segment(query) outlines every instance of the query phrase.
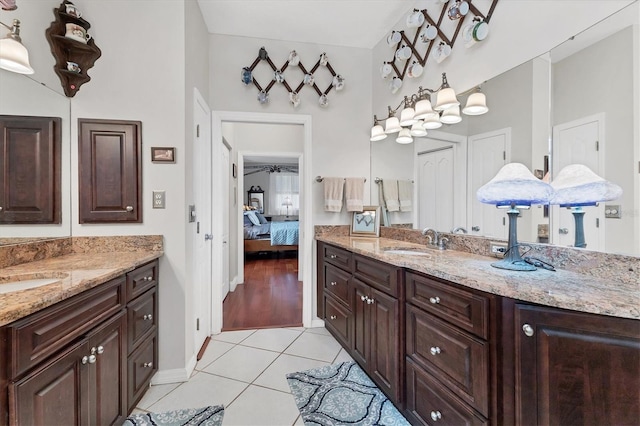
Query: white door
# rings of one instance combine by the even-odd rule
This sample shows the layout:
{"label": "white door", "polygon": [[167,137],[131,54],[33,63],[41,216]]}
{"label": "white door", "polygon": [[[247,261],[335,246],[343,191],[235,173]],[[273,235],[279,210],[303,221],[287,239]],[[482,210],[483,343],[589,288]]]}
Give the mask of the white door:
{"label": "white door", "polygon": [[222,213],[222,301],[229,291],[230,282],[229,275],[229,225],[229,214],[230,210],[229,206],[233,206],[232,193],[230,189],[230,149],[224,142],[221,147],[221,184],[223,197],[226,197],[226,202],[221,205]]}
{"label": "white door", "polygon": [[478,201],[476,194],[478,189],[494,177],[500,169],[508,162],[510,154],[510,129],[503,129],[498,131],[476,135],[469,137],[469,169],[470,177],[469,182],[468,205],[470,209],[468,216],[471,222],[468,230],[471,235],[481,235],[495,238],[506,239],[508,235],[507,219],[503,209],[498,211],[494,205],[484,204]]}
{"label": "white door", "polygon": [[210,111],[208,106],[198,91],[194,88],[194,122],[193,171],[195,214],[195,225],[190,228],[194,231],[193,240],[194,250],[192,269],[194,298],[195,346],[196,350],[200,348],[206,339],[211,333],[211,312],[212,266],[211,255],[212,245],[209,236],[212,232],[211,225],[211,193],[212,187],[210,162],[211,158],[211,130]]}
{"label": "white door", "polygon": [[[595,173],[603,177],[604,172],[602,159],[599,153],[604,150],[604,114],[598,114],[555,126],[553,130],[553,171],[555,175],[565,166],[571,164],[582,164],[588,167]],[[604,204],[600,202],[600,206],[583,207],[585,213],[583,218],[585,241],[590,250],[604,250],[604,223],[599,227],[600,223],[604,218]],[[552,243],[563,246],[573,246],[575,242],[575,230],[574,217],[569,209],[552,206]]]}
{"label": "white door", "polygon": [[454,158],[452,146],[441,149],[423,152],[418,154],[418,188],[419,214],[418,227],[422,229],[428,227],[441,231],[449,232],[454,226]]}

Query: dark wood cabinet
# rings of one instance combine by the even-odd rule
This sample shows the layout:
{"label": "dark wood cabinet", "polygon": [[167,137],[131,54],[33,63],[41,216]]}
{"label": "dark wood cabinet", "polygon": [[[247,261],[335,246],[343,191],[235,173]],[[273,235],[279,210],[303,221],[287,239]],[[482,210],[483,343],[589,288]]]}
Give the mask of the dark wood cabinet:
{"label": "dark wood cabinet", "polygon": [[123,121],[79,119],[79,223],[101,223],[142,222],[141,143],[141,121]]}
{"label": "dark wood cabinet", "polygon": [[0,224],[50,224],[61,223],[61,119],[57,117],[37,117],[0,115]]}
{"label": "dark wood cabinet", "polygon": [[572,425],[637,425],[640,418],[640,322],[635,320],[602,316],[531,305],[516,304],[514,318],[515,362],[515,407],[517,424]]}

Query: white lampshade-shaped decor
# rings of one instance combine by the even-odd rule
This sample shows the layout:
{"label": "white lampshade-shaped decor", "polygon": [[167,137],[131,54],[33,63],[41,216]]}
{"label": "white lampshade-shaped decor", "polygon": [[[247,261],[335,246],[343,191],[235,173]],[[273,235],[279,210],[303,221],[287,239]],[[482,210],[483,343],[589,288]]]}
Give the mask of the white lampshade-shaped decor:
{"label": "white lampshade-shaped decor", "polygon": [[438,114],[434,114],[436,115],[429,116],[425,119],[423,123],[423,127],[428,130],[438,129],[439,128],[443,125]]}
{"label": "white lampshade-shaped decor", "polygon": [[375,141],[379,141],[385,139],[387,136],[382,126],[378,124],[375,124],[371,129],[371,134],[370,141],[375,142]]}
{"label": "white lampshade-shaped decor", "polygon": [[396,142],[400,144],[408,144],[413,142],[413,138],[412,137],[409,129],[401,129],[398,136]]}
{"label": "white lampshade-shaped decor", "polygon": [[443,111],[441,118],[440,116],[440,121],[445,124],[456,124],[462,121],[460,114],[460,106],[453,106]]}
{"label": "white lampshade-shaped decor", "polygon": [[460,104],[456,97],[455,91],[448,86],[438,91],[436,98],[436,104],[434,108],[435,111],[441,111],[445,110],[454,106],[459,106]]}
{"label": "white lampshade-shaped decor", "polygon": [[21,43],[21,39],[19,35],[20,31],[20,21],[14,18],[12,27],[0,23],[4,27],[8,28],[10,31],[4,38],[0,39],[0,68],[13,72],[21,74],[33,74],[34,71],[29,62],[29,55],[25,46]]}
{"label": "white lampshade-shaped decor", "polygon": [[397,117],[392,116],[392,117],[387,118],[385,121],[385,133],[387,134],[396,133],[402,130]]}
{"label": "white lampshade-shaped decor", "polygon": [[468,98],[465,106],[462,111],[466,115],[480,115],[484,114],[488,112],[488,108],[486,104],[486,96],[480,92],[476,92],[471,94]]}
{"label": "white lampshade-shaped decor", "polygon": [[550,204],[571,208],[575,224],[575,236],[574,247],[585,248],[586,244],[584,234],[583,216],[585,212],[581,207],[588,206],[595,206],[598,202],[615,200],[621,196],[623,191],[621,187],[602,178],[586,166],[579,164],[573,164],[565,167],[560,171],[555,179],[551,182],[551,186],[554,190],[554,194],[550,201]]}
{"label": "white lampshade-shaped decor", "polygon": [[415,116],[415,112],[414,108],[410,107],[405,107],[401,112],[401,114],[399,122],[401,126],[411,126],[415,123],[418,121],[413,117]]}
{"label": "white lampshade-shaped decor", "polygon": [[437,116],[438,114],[434,112],[430,101],[429,99],[422,99],[416,103],[415,108],[415,113],[414,118],[417,120],[424,120],[430,116]]}
{"label": "white lampshade-shaped decor", "polygon": [[418,121],[412,125],[410,132],[411,136],[416,137],[423,137],[427,135],[427,130],[422,126],[424,125],[420,122]]}
{"label": "white lampshade-shaped decor", "polygon": [[477,190],[477,198],[481,203],[492,204],[510,209],[506,212],[509,216],[509,231],[507,252],[504,259],[490,264],[496,268],[520,271],[534,271],[536,267],[527,263],[521,258],[517,240],[517,218],[519,213],[518,208],[528,208],[534,204],[547,204],[553,194],[553,188],[548,184],[536,178],[527,167],[520,163],[509,163],[502,167],[494,178]]}

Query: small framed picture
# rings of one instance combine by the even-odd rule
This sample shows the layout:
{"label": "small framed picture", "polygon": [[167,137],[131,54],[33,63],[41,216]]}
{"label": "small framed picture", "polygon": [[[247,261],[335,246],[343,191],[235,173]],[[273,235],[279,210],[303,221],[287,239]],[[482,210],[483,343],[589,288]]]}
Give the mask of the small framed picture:
{"label": "small framed picture", "polygon": [[380,206],[364,206],[362,212],[353,212],[350,231],[350,235],[357,236],[379,237],[380,233]]}
{"label": "small framed picture", "polygon": [[152,162],[157,163],[175,163],[175,147],[151,147],[151,158]]}

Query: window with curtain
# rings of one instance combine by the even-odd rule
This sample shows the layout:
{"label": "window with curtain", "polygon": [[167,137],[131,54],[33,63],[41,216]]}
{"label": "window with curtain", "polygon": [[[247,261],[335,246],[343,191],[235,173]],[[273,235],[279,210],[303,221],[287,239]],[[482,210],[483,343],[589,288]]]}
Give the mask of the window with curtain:
{"label": "window with curtain", "polygon": [[273,215],[282,215],[297,216],[299,213],[299,174],[282,172],[280,173],[270,173],[270,179],[269,210],[268,214]]}

